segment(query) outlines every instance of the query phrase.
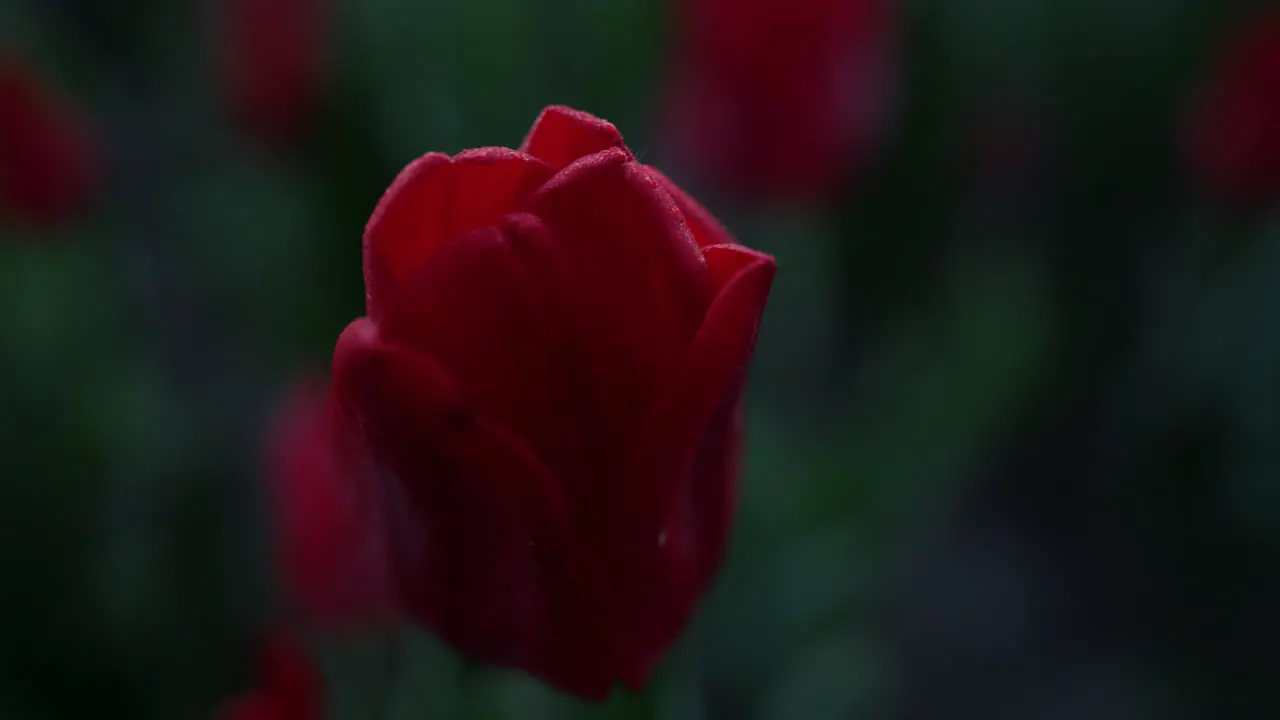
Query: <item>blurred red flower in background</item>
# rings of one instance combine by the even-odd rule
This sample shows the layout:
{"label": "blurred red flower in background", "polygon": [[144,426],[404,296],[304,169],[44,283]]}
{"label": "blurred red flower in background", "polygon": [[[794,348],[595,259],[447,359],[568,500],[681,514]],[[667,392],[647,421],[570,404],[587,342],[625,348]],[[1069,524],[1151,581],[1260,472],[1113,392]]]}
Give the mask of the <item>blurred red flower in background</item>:
{"label": "blurred red flower in background", "polygon": [[674,154],[698,180],[749,199],[822,200],[838,190],[865,161],[879,137],[888,113],[892,53],[896,40],[896,12],[891,0],[680,0],[675,3],[679,32],[669,80],[665,132]]}
{"label": "blurred red flower in background", "polygon": [[520,151],[492,148],[423,156],[405,168],[374,210],[363,238],[368,316],[354,321],[337,340],[334,388],[389,479],[385,502],[400,513],[390,524],[396,569],[411,613],[458,650],[479,661],[518,667],[570,693],[601,700],[619,679],[638,689],[680,632],[721,560],[734,507],[741,428],[740,394],[775,267],[772,258],[739,246],[710,214],[657,171],[636,161],[613,125],[584,113],[554,106],[540,116]]}
{"label": "blurred red flower in background", "polygon": [[217,717],[221,720],[324,720],[323,685],[319,674],[304,651],[293,638],[283,634],[275,634],[265,639],[261,649],[259,684],[251,691],[236,698],[223,707]]}
{"label": "blurred red flower in background", "polygon": [[86,208],[98,187],[103,161],[100,142],[86,118],[55,94],[51,88],[17,57],[0,52],[0,214],[25,225],[47,227],[69,219]]}
{"label": "blurred red flower in background", "polygon": [[325,80],[333,11],[331,0],[222,0],[217,48],[223,91],[237,120],[250,131],[274,141],[288,141],[304,131],[319,102]]}
{"label": "blurred red flower in background", "polygon": [[293,605],[311,621],[331,626],[375,622],[393,617],[396,609],[395,593],[377,517],[378,508],[362,501],[370,495],[360,481],[370,472],[352,446],[353,438],[323,378],[311,377],[297,383],[280,410],[269,439],[268,469],[281,575]]}
{"label": "blurred red flower in background", "polygon": [[1198,178],[1209,191],[1230,202],[1246,204],[1270,202],[1280,195],[1280,10],[1271,10],[1258,17],[1252,17],[1228,36],[1223,51],[1211,68],[1205,84],[1194,105],[1187,147],[1190,163]]}

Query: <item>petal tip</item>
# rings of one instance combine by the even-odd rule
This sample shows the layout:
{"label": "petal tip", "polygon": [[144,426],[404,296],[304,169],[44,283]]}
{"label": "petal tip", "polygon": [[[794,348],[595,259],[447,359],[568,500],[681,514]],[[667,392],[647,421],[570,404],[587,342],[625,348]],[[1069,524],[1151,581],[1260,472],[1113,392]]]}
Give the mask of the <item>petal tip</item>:
{"label": "petal tip", "polygon": [[378,201],[373,212],[366,224],[364,235],[365,253],[369,251],[370,237],[384,218],[390,207],[394,205],[398,197],[404,192],[405,188],[426,173],[434,170],[438,167],[452,162],[452,158],[445,153],[429,152],[413,160],[402,169]]}
{"label": "petal tip", "polygon": [[538,116],[521,146],[520,150],[540,159],[558,170],[585,156],[613,148],[619,149],[631,157],[621,134],[613,124],[589,113],[566,106],[552,105],[545,108]]}

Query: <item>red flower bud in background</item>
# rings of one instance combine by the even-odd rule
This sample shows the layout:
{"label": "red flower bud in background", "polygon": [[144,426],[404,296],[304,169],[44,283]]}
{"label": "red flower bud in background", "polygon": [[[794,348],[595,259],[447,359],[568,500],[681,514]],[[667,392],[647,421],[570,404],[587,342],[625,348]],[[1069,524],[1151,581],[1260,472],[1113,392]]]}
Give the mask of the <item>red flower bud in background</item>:
{"label": "red flower bud in background", "polygon": [[891,52],[895,42],[895,12],[890,0],[681,0],[675,4],[681,32],[669,79],[666,133],[674,156],[689,164],[689,173],[714,186],[751,199],[806,200],[823,199],[838,191],[871,152],[888,114]]}
{"label": "red flower bud in background", "polygon": [[390,482],[379,489],[391,509],[392,554],[411,614],[459,650],[477,660],[520,668],[564,690],[592,699],[604,698],[618,680],[639,688],[682,629],[722,558],[734,506],[744,377],[775,268],[773,259],[738,245],[709,213],[657,171],[636,161],[613,125],[579,111],[552,107],[543,112],[519,151],[498,147],[423,156],[406,167],[379,203],[365,231],[364,254],[368,315],[350,324],[335,349],[334,388]]}
{"label": "red flower bud in background", "polygon": [[281,574],[291,603],[310,620],[327,625],[366,623],[392,618],[396,608],[391,575],[376,510],[361,500],[368,497],[358,483],[369,471],[351,445],[353,438],[329,392],[328,383],[319,377],[303,380],[292,391],[277,416],[269,440],[268,468]]}
{"label": "red flower bud in background", "polygon": [[1207,190],[1230,202],[1248,204],[1271,202],[1280,194],[1280,11],[1272,10],[1261,16],[1251,18],[1227,39],[1222,54],[1212,67],[1194,107],[1187,148],[1191,167]]}
{"label": "red flower bud in background", "polygon": [[97,188],[102,168],[101,148],[87,120],[75,109],[61,99],[17,58],[0,53],[0,216],[29,226],[46,227],[67,220],[85,209]]}
{"label": "red flower bud in background", "polygon": [[293,638],[283,635],[275,635],[266,639],[261,650],[261,666],[258,687],[226,704],[218,715],[219,720],[324,720],[322,680],[304,651]]}
{"label": "red flower bud in background", "polygon": [[288,141],[304,130],[319,102],[325,79],[332,18],[331,0],[221,0],[220,35],[217,40],[223,93],[236,119],[249,131],[278,142]]}

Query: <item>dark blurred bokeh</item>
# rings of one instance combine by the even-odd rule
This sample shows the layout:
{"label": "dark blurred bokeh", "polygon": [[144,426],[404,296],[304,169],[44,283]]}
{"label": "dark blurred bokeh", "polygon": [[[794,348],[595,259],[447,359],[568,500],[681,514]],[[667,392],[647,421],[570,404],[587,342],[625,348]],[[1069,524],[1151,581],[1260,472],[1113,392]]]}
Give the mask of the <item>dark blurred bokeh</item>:
{"label": "dark blurred bokeh", "polygon": [[[201,718],[254,681],[256,643],[279,603],[264,493],[266,427],[293,381],[326,367],[338,332],[364,309],[359,236],[377,199],[403,164],[426,151],[517,144],[544,104],[568,104],[614,121],[643,160],[665,169],[720,215],[742,242],[775,254],[780,267],[754,365],[748,471],[729,563],[651,691],[593,706],[564,698],[512,672],[471,670],[424,634],[311,640],[323,660],[333,714],[343,717],[628,718],[1267,718],[1280,703],[1280,203],[1280,25],[1270,4],[1240,0],[956,2],[913,0],[852,13],[824,4],[856,32],[823,31],[823,3],[626,0],[343,1],[0,0],[0,48],[50,93],[50,114],[0,80],[0,131],[28,133],[0,143],[0,192],[34,143],[63,147],[34,128],[92,127],[62,219],[0,216],[0,718]],[[849,163],[812,170],[783,165],[802,154],[840,153]],[[58,182],[25,169],[17,183]],[[756,153],[769,172],[745,179]],[[100,172],[92,199],[80,199],[91,173]],[[766,187],[782,176],[805,190]]]}

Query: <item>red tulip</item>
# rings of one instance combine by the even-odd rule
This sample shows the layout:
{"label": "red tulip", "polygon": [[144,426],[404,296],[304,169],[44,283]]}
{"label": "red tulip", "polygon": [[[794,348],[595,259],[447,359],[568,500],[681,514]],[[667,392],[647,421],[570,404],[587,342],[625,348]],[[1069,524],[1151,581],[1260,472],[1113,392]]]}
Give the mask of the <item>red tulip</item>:
{"label": "red tulip", "polygon": [[17,58],[0,54],[0,214],[26,225],[46,227],[68,219],[85,209],[94,194],[100,175],[102,158],[98,142],[85,118],[55,94]]}
{"label": "red tulip", "polygon": [[385,620],[393,615],[396,607],[389,565],[378,529],[377,509],[364,503],[358,479],[371,471],[359,464],[359,456],[352,450],[350,431],[332,400],[326,381],[312,377],[295,387],[275,422],[269,449],[269,475],[272,485],[272,507],[278,539],[280,570],[292,601],[309,619],[328,625]]}
{"label": "red tulip", "polygon": [[750,198],[811,201],[833,195],[871,153],[887,114],[890,64],[895,15],[890,0],[682,0],[676,3],[681,29],[669,90],[667,133],[675,155],[689,163],[691,173],[710,184]]}
{"label": "red tulip", "polygon": [[742,384],[775,268],[773,259],[738,245],[711,215],[659,172],[637,162],[612,124],[574,110],[554,106],[543,112],[519,151],[498,147],[423,156],[405,168],[374,210],[363,239],[368,316],[356,320],[340,335],[335,352],[334,383],[340,400],[390,482],[381,491],[397,516],[391,524],[394,560],[412,615],[473,660],[518,667],[570,693],[601,700],[618,680],[639,688],[679,633],[722,558],[734,503]]}
{"label": "red tulip", "polygon": [[331,19],[330,0],[223,0],[219,45],[223,90],[237,119],[248,129],[274,141],[286,141],[304,130],[319,101],[325,78]]}
{"label": "red tulip", "polygon": [[1269,202],[1280,196],[1280,11],[1272,10],[1259,17],[1252,18],[1229,38],[1222,54],[1212,68],[1194,109],[1188,148],[1190,163],[1203,184],[1211,191],[1229,201],[1243,203]]}
{"label": "red tulip", "polygon": [[262,665],[259,686],[224,706],[218,716],[219,720],[324,720],[323,691],[321,678],[302,649],[289,637],[278,635],[267,639],[262,649]]}

